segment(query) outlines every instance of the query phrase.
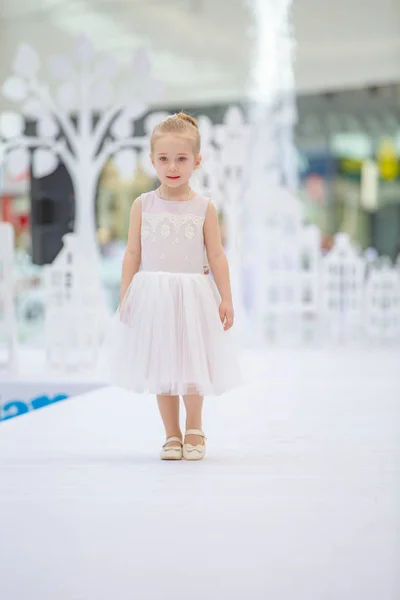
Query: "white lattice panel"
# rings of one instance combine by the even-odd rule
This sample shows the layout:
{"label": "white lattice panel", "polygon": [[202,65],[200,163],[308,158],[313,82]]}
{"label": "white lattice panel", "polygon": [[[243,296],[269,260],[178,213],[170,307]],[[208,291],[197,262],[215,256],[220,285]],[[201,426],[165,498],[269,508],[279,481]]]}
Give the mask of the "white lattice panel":
{"label": "white lattice panel", "polygon": [[301,297],[302,313],[309,313],[318,314],[321,307],[321,264],[322,260],[321,251],[321,233],[317,226],[307,226],[303,228],[301,238],[302,242],[301,247]]}
{"label": "white lattice panel", "polygon": [[367,280],[365,292],[365,314],[364,327],[366,335],[370,338],[376,340],[396,340],[400,341],[400,272],[395,268],[387,264],[372,267]]}
{"label": "white lattice panel", "polygon": [[265,263],[266,267],[267,296],[266,301],[267,311],[279,314],[289,311],[300,312],[301,302],[301,234],[302,230],[301,217],[301,208],[297,199],[284,189],[278,188],[272,191],[267,201],[267,211],[265,225],[266,249]]}
{"label": "white lattice panel", "polygon": [[364,260],[353,247],[347,234],[340,233],[336,236],[333,248],[323,259],[322,274],[322,315],[325,332],[334,339],[353,339],[358,337],[362,326],[365,267]]}
{"label": "white lattice panel", "polygon": [[322,265],[321,244],[321,233],[317,226],[306,226],[302,229],[301,240],[301,337],[302,341],[314,341],[320,338],[321,317],[321,269]]}

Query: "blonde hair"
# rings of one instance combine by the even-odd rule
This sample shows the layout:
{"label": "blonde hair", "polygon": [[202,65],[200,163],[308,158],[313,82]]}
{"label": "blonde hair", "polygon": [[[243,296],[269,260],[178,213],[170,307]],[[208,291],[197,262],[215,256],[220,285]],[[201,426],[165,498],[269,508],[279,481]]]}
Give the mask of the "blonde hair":
{"label": "blonde hair", "polygon": [[193,138],[195,156],[200,155],[200,144],[201,146],[200,134],[197,121],[191,116],[185,113],[180,112],[180,113],[172,115],[157,125],[153,130],[151,137],[151,152],[153,152],[155,141],[163,135],[171,133],[180,135],[184,135]]}

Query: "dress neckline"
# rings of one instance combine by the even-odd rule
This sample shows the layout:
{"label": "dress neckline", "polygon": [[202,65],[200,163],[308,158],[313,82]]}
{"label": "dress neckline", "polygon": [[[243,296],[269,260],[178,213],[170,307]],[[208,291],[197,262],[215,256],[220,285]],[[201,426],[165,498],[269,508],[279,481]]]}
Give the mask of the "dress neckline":
{"label": "dress neckline", "polygon": [[163,201],[164,202],[178,204],[184,204],[190,202],[191,202],[197,198],[198,198],[198,194],[194,194],[196,195],[192,198],[187,200],[168,200],[164,198],[163,198],[158,194],[156,190],[154,190],[154,193],[158,199]]}

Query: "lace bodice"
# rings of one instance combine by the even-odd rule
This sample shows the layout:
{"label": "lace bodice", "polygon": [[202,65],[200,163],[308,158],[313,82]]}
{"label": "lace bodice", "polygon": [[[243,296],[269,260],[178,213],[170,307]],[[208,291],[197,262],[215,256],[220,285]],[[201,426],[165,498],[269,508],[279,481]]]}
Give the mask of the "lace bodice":
{"label": "lace bodice", "polygon": [[178,273],[203,273],[203,268],[206,261],[203,230],[209,199],[202,196],[197,196],[187,201],[171,201],[162,199],[153,191],[142,195],[142,224],[141,233],[142,255],[142,271],[164,271]]}

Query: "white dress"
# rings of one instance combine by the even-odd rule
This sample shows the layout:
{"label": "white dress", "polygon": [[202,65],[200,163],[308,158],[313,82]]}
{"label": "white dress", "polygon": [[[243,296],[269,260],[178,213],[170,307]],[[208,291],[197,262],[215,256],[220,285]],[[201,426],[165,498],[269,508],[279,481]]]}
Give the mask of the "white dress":
{"label": "white dress", "polygon": [[109,381],[138,393],[142,392],[177,395],[196,393],[203,395],[218,395],[240,384],[239,367],[232,330],[224,331],[218,312],[220,297],[212,277],[204,274],[205,249],[203,227],[209,202],[207,198],[199,196],[187,201],[173,201],[161,199],[154,191],[141,195],[142,209],[142,226],[141,230],[142,262],[140,271],[135,275],[117,312],[113,318],[110,331],[105,341],[103,359],[103,369],[107,369]]}

